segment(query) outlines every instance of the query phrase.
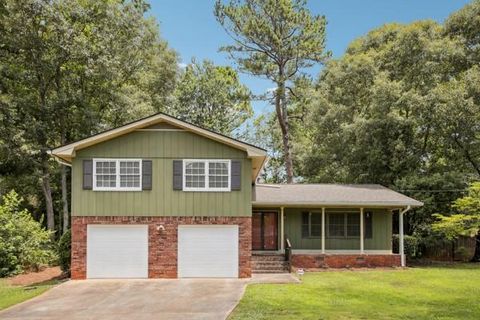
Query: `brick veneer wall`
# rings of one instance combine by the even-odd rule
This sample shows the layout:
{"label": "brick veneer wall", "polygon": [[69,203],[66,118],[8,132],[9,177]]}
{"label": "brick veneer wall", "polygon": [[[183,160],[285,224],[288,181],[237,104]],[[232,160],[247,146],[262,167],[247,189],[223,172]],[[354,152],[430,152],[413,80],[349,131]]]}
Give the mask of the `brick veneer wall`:
{"label": "brick veneer wall", "polygon": [[400,255],[396,254],[366,254],[362,255],[348,254],[292,254],[292,265],[297,268],[313,269],[318,268],[338,268],[361,267],[397,267],[401,265]]}
{"label": "brick veneer wall", "polygon": [[[128,217],[118,216],[102,217],[99,216],[95,217],[72,217],[72,238],[71,261],[71,275],[72,279],[86,279],[86,273],[87,229],[88,224],[148,224],[148,278],[177,278],[177,235],[178,225],[239,225],[239,278],[246,278],[251,276],[251,268],[250,264],[251,254],[251,238],[252,234],[251,225],[251,217]],[[165,231],[157,231],[157,225],[164,225]]]}

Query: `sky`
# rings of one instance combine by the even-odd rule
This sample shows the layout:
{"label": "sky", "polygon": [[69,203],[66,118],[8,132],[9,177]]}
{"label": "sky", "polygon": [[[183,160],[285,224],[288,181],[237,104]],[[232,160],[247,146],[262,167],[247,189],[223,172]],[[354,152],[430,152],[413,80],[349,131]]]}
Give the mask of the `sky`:
{"label": "sky", "polygon": [[[372,29],[390,22],[407,23],[423,19],[431,19],[442,22],[453,12],[461,8],[471,1],[463,0],[309,0],[307,6],[314,15],[325,15],[327,20],[327,49],[331,51],[334,58],[342,56],[349,43],[353,40],[365,34]],[[197,61],[208,59],[219,65],[234,65],[224,53],[218,51],[220,46],[230,44],[231,40],[216,20],[213,13],[214,0],[151,0],[151,14],[156,18],[160,25],[160,32],[163,38],[168,41],[169,45],[178,52],[182,63],[189,63],[194,56]],[[256,94],[264,93],[274,85],[268,81],[245,75],[240,75],[240,81]],[[273,107],[266,102],[257,101],[252,104],[256,114],[272,111]],[[317,66],[308,71],[315,79],[321,67]]]}

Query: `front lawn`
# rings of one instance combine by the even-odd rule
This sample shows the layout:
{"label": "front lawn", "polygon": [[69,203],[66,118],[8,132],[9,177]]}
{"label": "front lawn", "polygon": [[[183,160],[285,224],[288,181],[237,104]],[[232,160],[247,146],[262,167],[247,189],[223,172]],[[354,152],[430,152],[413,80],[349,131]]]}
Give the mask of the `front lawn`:
{"label": "front lawn", "polygon": [[462,264],[453,266],[410,268],[406,270],[339,271],[308,273],[304,275],[302,284],[277,285],[273,284],[253,284],[248,286],[245,295],[229,319],[398,319],[480,319],[480,265]]}
{"label": "front lawn", "polygon": [[6,279],[0,279],[0,310],[4,309],[15,304],[19,303],[39,295],[52,287],[57,284],[58,284],[59,280],[52,280],[38,284],[29,285],[23,286],[14,286],[9,284]]}

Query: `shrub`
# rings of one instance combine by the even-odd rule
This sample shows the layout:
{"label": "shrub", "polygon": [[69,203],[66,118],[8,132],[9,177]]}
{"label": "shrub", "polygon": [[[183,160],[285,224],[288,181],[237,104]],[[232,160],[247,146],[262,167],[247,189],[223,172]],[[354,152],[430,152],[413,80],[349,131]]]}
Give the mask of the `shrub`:
{"label": "shrub", "polygon": [[62,235],[59,241],[58,245],[58,249],[59,265],[63,272],[70,274],[71,252],[71,230],[69,229]]}
{"label": "shrub", "polygon": [[[419,248],[420,243],[420,239],[415,236],[409,235],[405,235],[404,238],[404,252],[408,259],[417,259],[421,257],[421,251]],[[394,234],[392,240],[392,246],[393,252],[399,253],[399,236],[398,234]]]}
{"label": "shrub", "polygon": [[42,265],[48,264],[55,260],[56,257],[51,239],[52,233],[44,229],[40,223],[34,220],[30,213],[25,209],[21,211],[20,207],[22,200],[15,191],[11,192],[3,196],[0,206],[0,277],[3,277],[21,272],[25,270],[37,269]]}

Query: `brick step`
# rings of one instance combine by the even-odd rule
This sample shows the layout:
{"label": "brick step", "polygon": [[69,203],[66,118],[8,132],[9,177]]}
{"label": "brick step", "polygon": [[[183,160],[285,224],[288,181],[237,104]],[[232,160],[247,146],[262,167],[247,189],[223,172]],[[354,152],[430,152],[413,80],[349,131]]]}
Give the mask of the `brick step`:
{"label": "brick step", "polygon": [[253,267],[260,267],[264,266],[266,267],[275,266],[284,267],[288,266],[288,262],[286,261],[251,261]]}
{"label": "brick step", "polygon": [[254,254],[251,256],[251,260],[254,261],[283,261],[285,260],[285,256],[280,254],[261,254],[263,255],[258,254]]}

